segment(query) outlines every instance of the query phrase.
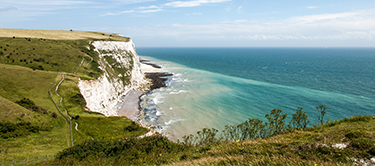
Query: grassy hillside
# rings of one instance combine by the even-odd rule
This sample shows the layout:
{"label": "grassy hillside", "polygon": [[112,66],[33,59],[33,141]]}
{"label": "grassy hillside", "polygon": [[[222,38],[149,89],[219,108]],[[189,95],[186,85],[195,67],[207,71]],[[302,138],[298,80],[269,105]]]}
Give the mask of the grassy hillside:
{"label": "grassy hillside", "polygon": [[[73,143],[78,144],[88,139],[93,140],[106,140],[121,139],[128,136],[134,136],[144,134],[148,129],[142,128],[123,117],[106,117],[100,114],[88,112],[85,106],[85,102],[80,93],[77,84],[79,79],[94,79],[101,75],[102,71],[97,67],[98,55],[90,44],[94,40],[107,40],[126,41],[130,39],[110,34],[93,32],[47,31],[3,29],[0,30],[0,51],[0,122],[1,126],[0,149],[0,161],[7,165],[15,161],[23,163],[27,160],[31,163],[45,159],[47,155],[51,158],[59,151],[71,146],[71,139],[70,128],[72,128]],[[72,117],[72,126],[68,124]],[[51,96],[48,94],[51,88]],[[53,103],[52,98],[57,104]]]}
{"label": "grassy hillside", "polygon": [[41,165],[147,165],[157,165],[161,164],[166,165],[352,165],[356,163],[361,159],[365,162],[371,163],[370,159],[375,156],[375,117],[371,116],[357,116],[353,117],[331,122],[316,127],[306,128],[303,130],[294,130],[287,132],[278,134],[264,138],[249,139],[234,141],[219,141],[196,146],[174,143],[161,136],[156,136],[140,139],[128,138],[130,139],[111,141],[87,141],[82,144],[69,148],[57,154],[55,159],[47,162],[39,163]]}

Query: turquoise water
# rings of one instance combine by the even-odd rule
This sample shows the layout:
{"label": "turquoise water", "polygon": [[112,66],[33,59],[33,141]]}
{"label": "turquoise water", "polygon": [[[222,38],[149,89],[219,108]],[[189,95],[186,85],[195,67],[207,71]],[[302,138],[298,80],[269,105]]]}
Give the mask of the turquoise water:
{"label": "turquoise water", "polygon": [[322,104],[327,107],[326,119],[334,120],[355,115],[375,115],[375,48],[370,48],[137,48],[137,53],[143,58],[149,59],[163,67],[163,71],[174,73],[168,82],[168,87],[155,90],[143,97],[142,107],[144,108],[144,122],[161,127],[162,132],[166,133],[173,140],[206,127],[222,130],[226,124],[238,124],[250,118],[265,120],[264,115],[277,108],[288,114],[290,118],[298,107],[302,107],[312,122],[310,124],[317,123],[315,106]]}

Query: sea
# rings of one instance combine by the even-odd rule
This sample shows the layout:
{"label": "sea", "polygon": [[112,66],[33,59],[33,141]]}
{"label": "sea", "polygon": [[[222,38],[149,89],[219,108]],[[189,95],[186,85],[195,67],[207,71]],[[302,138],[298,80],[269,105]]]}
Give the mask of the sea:
{"label": "sea", "polygon": [[166,83],[167,87],[154,90],[142,97],[141,106],[143,110],[142,115],[142,122],[152,125],[157,126],[160,131],[172,140],[176,140],[185,135],[193,134],[204,128],[214,128],[220,131],[224,129],[225,125],[235,125],[243,122],[250,118],[254,118],[266,121],[265,115],[269,113],[274,109],[279,109],[288,115],[286,121],[288,122],[299,107],[307,114],[310,121],[309,125],[318,124],[318,111],[315,106],[323,105],[327,108],[324,120],[336,120],[357,115],[375,115],[375,48],[137,48],[136,50],[139,56],[161,66],[163,71],[173,73]]}

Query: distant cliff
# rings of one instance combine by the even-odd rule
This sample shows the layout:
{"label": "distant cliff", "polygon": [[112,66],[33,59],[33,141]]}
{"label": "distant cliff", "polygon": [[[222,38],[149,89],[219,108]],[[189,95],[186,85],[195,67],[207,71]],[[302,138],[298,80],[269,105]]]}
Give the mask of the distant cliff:
{"label": "distant cliff", "polygon": [[120,97],[126,94],[133,89],[141,89],[147,82],[145,79],[144,75],[141,71],[139,58],[135,50],[133,42],[130,39],[128,42],[108,41],[95,41],[91,43],[99,54],[99,59],[97,62],[104,74],[95,80],[79,80],[78,86],[87,103],[86,107],[90,109],[90,111],[101,113],[107,116],[117,116],[117,111],[116,104],[120,101]]}

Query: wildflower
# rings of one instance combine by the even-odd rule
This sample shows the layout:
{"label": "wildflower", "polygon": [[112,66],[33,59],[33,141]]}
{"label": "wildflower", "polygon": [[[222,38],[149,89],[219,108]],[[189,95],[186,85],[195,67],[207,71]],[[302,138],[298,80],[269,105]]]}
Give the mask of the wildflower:
{"label": "wildflower", "polygon": [[235,141],[237,142],[241,141],[239,140]]}

